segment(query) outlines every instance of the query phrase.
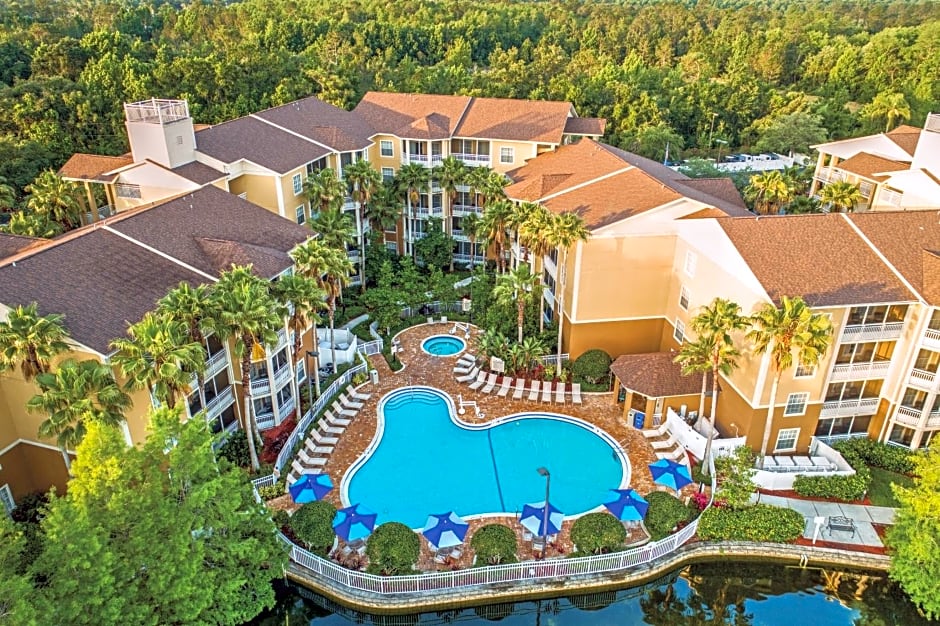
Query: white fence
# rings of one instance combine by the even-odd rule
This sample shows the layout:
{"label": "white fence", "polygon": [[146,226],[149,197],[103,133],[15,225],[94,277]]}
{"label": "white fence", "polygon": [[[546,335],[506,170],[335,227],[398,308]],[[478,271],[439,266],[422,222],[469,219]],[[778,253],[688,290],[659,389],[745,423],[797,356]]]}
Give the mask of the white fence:
{"label": "white fence", "polygon": [[[538,358],[544,365],[549,366],[556,365],[559,359],[558,355],[554,354],[549,355],[545,355]],[[563,353],[560,358],[562,362],[567,362],[570,358],[569,353]]]}
{"label": "white fence", "polygon": [[409,306],[402,308],[400,316],[402,320],[410,317],[422,315],[427,316],[431,316],[445,312],[463,312],[463,305],[462,301],[452,302],[445,302],[435,301],[413,306]]}
{"label": "white fence", "polygon": [[379,354],[382,352],[384,345],[384,341],[381,339],[371,341],[359,344],[357,349],[360,354],[368,356]]}

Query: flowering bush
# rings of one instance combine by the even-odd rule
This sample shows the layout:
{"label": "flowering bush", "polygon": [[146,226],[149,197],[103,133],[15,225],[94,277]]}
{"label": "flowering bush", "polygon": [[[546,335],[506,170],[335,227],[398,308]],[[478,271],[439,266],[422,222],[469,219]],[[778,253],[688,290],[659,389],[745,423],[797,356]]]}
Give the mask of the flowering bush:
{"label": "flowering bush", "polygon": [[296,426],[296,421],[293,416],[285,420],[279,425],[262,433],[263,445],[260,458],[262,463],[274,463],[278,455],[290,436]]}

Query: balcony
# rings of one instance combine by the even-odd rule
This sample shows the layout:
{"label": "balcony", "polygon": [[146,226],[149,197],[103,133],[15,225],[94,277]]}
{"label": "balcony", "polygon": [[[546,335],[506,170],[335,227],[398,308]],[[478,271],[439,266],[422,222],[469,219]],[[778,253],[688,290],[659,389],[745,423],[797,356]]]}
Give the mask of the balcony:
{"label": "balcony", "polygon": [[206,412],[209,419],[216,417],[224,410],[234,403],[234,393],[232,387],[227,387],[213,399],[207,401]]}
{"label": "balcony", "polygon": [[347,258],[354,264],[359,262],[360,258],[360,252],[358,248],[347,250]]}
{"label": "balcony", "polygon": [[278,409],[278,423],[284,420],[294,411],[295,403],[293,397],[291,397],[285,402],[280,405]]}
{"label": "balcony", "polygon": [[[204,379],[208,379],[214,376],[228,366],[228,357],[227,352],[223,349],[210,356],[205,363]],[[196,375],[193,375],[189,386],[194,389],[198,389],[198,379]]]}
{"label": "balcony", "polygon": [[900,337],[903,326],[903,322],[890,322],[881,324],[870,324],[848,325],[843,328],[840,340],[841,343],[851,343],[896,340]]}
{"label": "balcony", "polygon": [[458,241],[469,241],[468,237],[463,230],[459,229],[453,229],[451,234],[454,239]]}
{"label": "balcony", "polygon": [[479,264],[483,262],[483,255],[473,255],[473,256],[466,254],[454,254],[453,257],[454,262],[458,264],[467,264],[471,263]]}
{"label": "balcony", "polygon": [[466,165],[471,166],[490,166],[491,162],[491,158],[489,154],[454,153],[450,155],[461,161]]}
{"label": "balcony", "polygon": [[845,173],[832,167],[822,167],[815,173],[815,178],[825,183],[839,182],[845,179]]}
{"label": "balcony", "polygon": [[895,422],[910,427],[917,428],[920,424],[922,409],[915,408],[902,405],[897,407],[895,414]]}
{"label": "balcony", "polygon": [[435,167],[440,165],[443,160],[443,156],[438,154],[433,155],[407,153],[402,156],[402,165],[413,164],[419,164],[428,167]]}
{"label": "balcony", "polygon": [[937,377],[936,373],[926,370],[915,368],[910,373],[908,379],[908,384],[917,388],[930,391],[934,388]]}
{"label": "balcony", "polygon": [[940,330],[937,330],[928,328],[924,332],[922,339],[922,344],[926,347],[940,352]]}
{"label": "balcony", "polygon": [[858,415],[866,415],[875,413],[879,404],[879,398],[864,398],[856,400],[830,401],[824,402],[820,415],[821,418],[838,417],[848,417]]}
{"label": "balcony", "polygon": [[276,371],[274,375],[275,384],[275,388],[280,389],[286,382],[290,381],[291,375],[291,368],[289,364],[284,364],[281,368]]}
{"label": "balcony", "polygon": [[864,380],[874,378],[884,378],[890,366],[890,361],[878,361],[858,363],[838,364],[834,366],[831,374],[830,381],[834,382],[852,380]]}
{"label": "balcony", "polygon": [[250,384],[251,390],[251,394],[254,398],[260,395],[266,395],[270,394],[270,381],[266,375],[261,378],[252,378]]}
{"label": "balcony", "polygon": [[254,417],[259,430],[266,430],[272,428],[276,425],[274,415],[271,411],[266,413],[258,414]]}
{"label": "balcony", "polygon": [[452,215],[456,217],[462,217],[471,214],[482,215],[483,211],[481,207],[471,205],[453,204],[451,211]]}

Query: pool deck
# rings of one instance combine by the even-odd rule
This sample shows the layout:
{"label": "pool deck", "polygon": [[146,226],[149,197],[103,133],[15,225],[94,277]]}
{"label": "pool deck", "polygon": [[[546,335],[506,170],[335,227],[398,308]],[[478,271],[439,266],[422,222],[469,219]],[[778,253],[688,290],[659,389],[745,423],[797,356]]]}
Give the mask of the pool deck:
{"label": "pool deck", "polygon": [[[403,350],[398,355],[405,367],[400,372],[392,372],[382,355],[371,356],[371,362],[380,375],[378,385],[365,384],[359,392],[372,394],[342,435],[324,469],[338,485],[345,474],[371,443],[376,433],[378,401],[388,392],[410,385],[425,385],[435,387],[449,394],[456,404],[458,393],[467,401],[476,401],[484,416],[478,417],[470,412],[460,417],[470,423],[484,424],[501,417],[522,412],[552,412],[576,417],[599,427],[613,437],[628,454],[630,461],[630,486],[643,495],[656,489],[646,465],[658,460],[645,437],[622,420],[622,411],[614,402],[612,393],[598,394],[582,394],[582,405],[533,402],[500,397],[471,390],[467,385],[458,383],[452,371],[459,355],[442,357],[429,355],[421,347],[422,341],[432,335],[448,334],[454,322],[419,325],[403,331],[398,337]],[[533,558],[531,546],[522,541],[522,530],[513,517],[500,518],[482,518],[471,521],[471,531],[483,524],[497,522],[506,523],[517,530],[520,548],[518,558],[523,559]],[[420,569],[469,566],[471,556],[465,553],[458,561],[445,566],[434,564],[429,547],[423,542]],[[559,556],[573,551],[569,536],[571,522],[566,522],[555,548],[549,548],[549,556]],[[627,539],[631,543],[643,540],[645,532],[636,528]],[[340,507],[339,489],[335,489],[327,498]],[[690,485],[682,491],[681,496],[691,495],[696,488]]]}

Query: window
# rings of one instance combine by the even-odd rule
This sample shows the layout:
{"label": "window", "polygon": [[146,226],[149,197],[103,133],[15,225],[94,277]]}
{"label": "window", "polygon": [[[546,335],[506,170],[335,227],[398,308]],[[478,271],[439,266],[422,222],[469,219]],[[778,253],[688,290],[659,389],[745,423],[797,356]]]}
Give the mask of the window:
{"label": "window", "polygon": [[774,449],[774,452],[787,451],[795,451],[797,441],[801,428],[788,428],[778,431],[778,435]]}
{"label": "window", "polygon": [[514,163],[514,148],[510,147],[500,147],[500,163],[505,164],[510,164]]}
{"label": "window", "polygon": [[0,486],[0,502],[8,515],[15,507],[15,502],[12,496],[12,492],[7,484]]}
{"label": "window", "polygon": [[271,397],[269,395],[254,400],[254,408],[256,416],[264,416],[273,415],[273,405]]}
{"label": "window", "polygon": [[393,241],[386,241],[385,244],[386,249],[393,253],[397,254],[398,250],[397,242]]}
{"label": "window", "polygon": [[295,196],[301,194],[303,190],[303,182],[301,174],[296,174],[292,177],[292,181],[293,191]]}
{"label": "window", "polygon": [[381,167],[381,174],[384,182],[390,182],[394,179],[395,173],[393,168],[387,167]]}
{"label": "window", "polygon": [[299,205],[295,210],[297,224],[304,224],[306,216],[305,215],[306,211],[305,210],[305,205]]}
{"label": "window", "polygon": [[810,378],[814,376],[816,371],[815,365],[811,366],[804,366],[803,364],[799,364],[796,368],[794,375],[794,378]]}
{"label": "window", "polygon": [[679,303],[680,308],[687,311],[689,307],[690,293],[686,286],[682,286],[680,290]]}
{"label": "window", "polygon": [[684,340],[684,336],[685,326],[681,320],[677,319],[675,321],[674,338],[677,342],[681,344]]}
{"label": "window", "polygon": [[809,396],[809,392],[799,392],[797,393],[792,393],[788,395],[784,412],[784,416],[793,416],[804,415]]}
{"label": "window", "polygon": [[685,258],[684,270],[686,274],[690,277],[694,277],[696,269],[697,263],[697,254],[691,251],[687,251]]}
{"label": "window", "polygon": [[122,183],[115,183],[115,192],[118,197],[122,198],[141,199],[141,193],[140,186],[136,184]]}

